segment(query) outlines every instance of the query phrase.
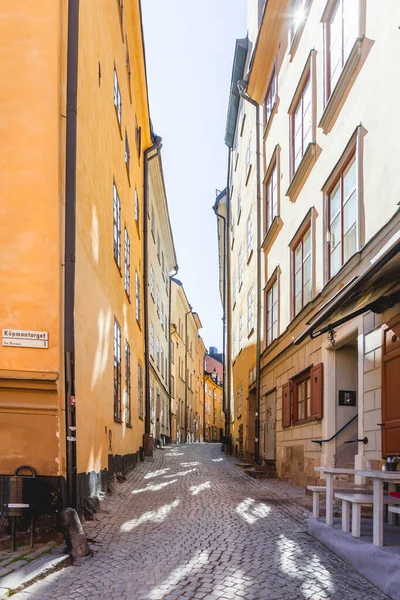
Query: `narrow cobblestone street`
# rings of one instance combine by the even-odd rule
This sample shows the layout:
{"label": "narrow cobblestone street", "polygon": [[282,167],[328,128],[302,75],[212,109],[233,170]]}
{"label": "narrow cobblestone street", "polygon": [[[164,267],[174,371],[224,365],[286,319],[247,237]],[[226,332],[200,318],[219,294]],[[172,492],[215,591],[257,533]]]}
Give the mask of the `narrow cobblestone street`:
{"label": "narrow cobblestone street", "polygon": [[156,453],[154,462],[141,463],[104,503],[95,521],[86,524],[85,528],[94,550],[94,556],[82,562],[81,566],[70,567],[52,575],[13,597],[17,600],[68,600],[84,598],[88,600],[141,599],[252,599],[285,600],[332,598],[343,600],[377,600],[386,597],[306,533],[307,511],[294,500],[303,493],[285,482],[274,480],[252,480],[235,465],[236,460],[221,453],[219,443],[169,447]]}

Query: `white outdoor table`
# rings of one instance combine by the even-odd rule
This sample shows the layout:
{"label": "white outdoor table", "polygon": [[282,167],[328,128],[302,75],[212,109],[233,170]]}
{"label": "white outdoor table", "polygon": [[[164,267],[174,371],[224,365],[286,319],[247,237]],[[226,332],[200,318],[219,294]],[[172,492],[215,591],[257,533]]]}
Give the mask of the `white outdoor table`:
{"label": "white outdoor table", "polygon": [[322,467],[315,467],[315,470],[324,473],[326,478],[326,523],[331,526],[333,525],[333,506],[334,488],[333,483],[334,479],[334,475],[339,475],[344,474],[355,475],[356,472],[355,469],[344,468]]}
{"label": "white outdoor table", "polygon": [[383,546],[383,510],[384,506],[383,501],[383,482],[389,482],[389,491],[393,491],[395,484],[400,484],[400,472],[375,470],[356,470],[355,475],[373,479],[373,544],[377,546]]}

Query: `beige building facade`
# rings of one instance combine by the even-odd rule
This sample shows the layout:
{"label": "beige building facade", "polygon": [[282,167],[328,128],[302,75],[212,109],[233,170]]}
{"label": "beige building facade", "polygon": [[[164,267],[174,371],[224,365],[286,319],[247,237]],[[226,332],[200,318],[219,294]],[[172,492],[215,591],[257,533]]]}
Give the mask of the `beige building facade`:
{"label": "beige building facade", "polygon": [[[399,100],[400,88],[386,66],[395,52],[397,34],[390,24],[394,14],[399,14],[399,4],[390,1],[384,8],[378,1],[279,2],[272,0],[265,4],[253,53],[244,72],[245,94],[258,105],[261,166],[259,176],[261,203],[256,219],[262,227],[261,244],[260,362],[257,411],[260,416],[260,461],[276,461],[278,475],[304,485],[316,479],[314,466],[363,466],[364,462],[399,453],[400,415],[395,403],[396,371],[399,365],[397,284],[399,220],[397,201],[393,192],[398,186],[399,174],[395,158],[396,134],[391,122]],[[240,107],[236,119],[240,126]]]}

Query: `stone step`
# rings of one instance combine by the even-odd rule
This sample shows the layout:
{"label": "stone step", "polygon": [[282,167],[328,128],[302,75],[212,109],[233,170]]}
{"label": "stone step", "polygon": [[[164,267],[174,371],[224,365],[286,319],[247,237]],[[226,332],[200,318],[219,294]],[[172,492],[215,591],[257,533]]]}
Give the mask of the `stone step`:
{"label": "stone step", "polygon": [[272,478],[276,478],[277,476],[277,472],[275,471],[268,470],[246,469],[244,472],[248,475],[253,478],[261,479]]}
{"label": "stone step", "polygon": [[236,467],[237,466],[240,468],[247,469],[245,468],[250,468],[254,466],[252,463],[236,463]]}

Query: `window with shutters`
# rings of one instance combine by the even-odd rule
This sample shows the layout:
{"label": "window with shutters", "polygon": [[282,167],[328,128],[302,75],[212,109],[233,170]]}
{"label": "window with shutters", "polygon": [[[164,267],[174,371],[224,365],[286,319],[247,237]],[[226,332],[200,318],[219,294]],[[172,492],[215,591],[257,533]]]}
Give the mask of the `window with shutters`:
{"label": "window with shutters", "polygon": [[323,364],[321,363],[305,370],[282,387],[282,427],[299,424],[324,417],[323,416]]}

